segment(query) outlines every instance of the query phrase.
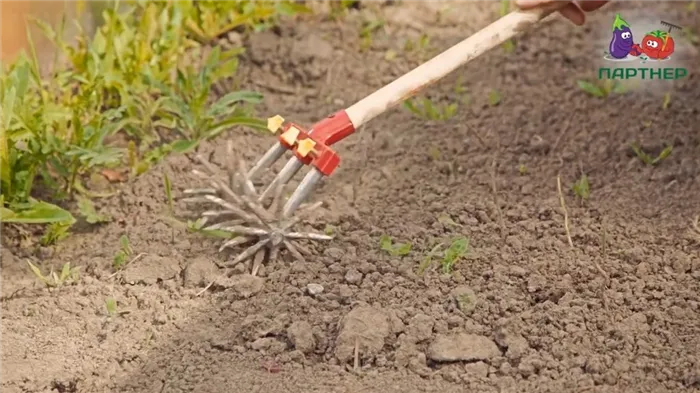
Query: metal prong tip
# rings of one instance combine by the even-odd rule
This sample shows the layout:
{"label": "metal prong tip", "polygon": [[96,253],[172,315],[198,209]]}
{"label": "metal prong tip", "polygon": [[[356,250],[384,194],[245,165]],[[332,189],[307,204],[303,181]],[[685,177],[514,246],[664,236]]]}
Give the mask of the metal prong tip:
{"label": "metal prong tip", "polygon": [[[298,250],[306,248],[296,242],[330,241],[333,237],[317,233],[298,232],[293,228],[307,215],[323,204],[319,202],[312,204],[310,209],[299,209],[294,217],[287,217],[282,214],[286,201],[282,201],[286,181],[276,187],[273,199],[266,203],[266,198],[260,198],[260,194],[245,173],[247,166],[239,161],[235,168],[226,168],[227,174],[221,176],[213,173],[214,165],[199,155],[198,159],[206,171],[197,171],[199,176],[208,183],[209,188],[190,189],[185,191],[184,202],[206,204],[206,211],[199,213],[200,219],[206,219],[206,229],[228,232],[231,236],[220,244],[219,251],[234,249],[237,253],[225,266],[231,267],[251,259],[252,263],[251,274],[256,275],[263,261],[268,264],[280,258],[282,249],[296,259],[303,259],[303,255]],[[229,158],[228,163],[237,161]]]}

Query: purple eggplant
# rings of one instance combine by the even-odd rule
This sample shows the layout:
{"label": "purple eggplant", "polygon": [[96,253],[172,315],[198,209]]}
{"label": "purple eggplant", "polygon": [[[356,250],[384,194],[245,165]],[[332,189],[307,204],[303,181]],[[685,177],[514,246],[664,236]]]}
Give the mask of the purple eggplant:
{"label": "purple eggplant", "polygon": [[613,36],[609,46],[609,53],[613,58],[622,59],[626,57],[630,52],[634,44],[631,30],[629,24],[621,18],[619,14],[616,14],[613,26]]}

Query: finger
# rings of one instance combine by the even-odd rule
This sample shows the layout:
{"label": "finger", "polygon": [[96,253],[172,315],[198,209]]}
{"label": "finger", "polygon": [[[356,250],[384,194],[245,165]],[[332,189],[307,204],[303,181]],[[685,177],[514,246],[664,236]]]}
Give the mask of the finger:
{"label": "finger", "polygon": [[585,14],[578,5],[572,2],[568,4],[563,8],[559,10],[560,14],[568,19],[575,24],[579,26],[583,25],[585,22]]}
{"label": "finger", "polygon": [[610,1],[603,1],[599,0],[591,1],[587,0],[585,1],[580,1],[579,3],[580,7],[583,11],[588,12],[594,11],[600,8],[604,5]]}
{"label": "finger", "polygon": [[551,4],[557,2],[554,0],[516,0],[515,5],[519,8],[525,10],[534,8]]}

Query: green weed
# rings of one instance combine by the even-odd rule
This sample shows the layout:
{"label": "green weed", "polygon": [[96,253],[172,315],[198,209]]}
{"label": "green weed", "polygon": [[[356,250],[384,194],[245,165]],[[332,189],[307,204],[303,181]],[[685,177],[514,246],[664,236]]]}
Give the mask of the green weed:
{"label": "green weed", "polygon": [[164,174],[164,187],[168,205],[168,210],[171,216],[174,212],[174,200],[172,192],[172,185],[170,180],[167,174],[165,172]]}
{"label": "green weed", "polygon": [[469,239],[466,237],[458,237],[453,239],[447,249],[441,250],[445,243],[443,242],[436,244],[425,257],[418,269],[418,274],[423,274],[426,269],[432,264],[434,258],[440,258],[440,263],[442,274],[450,274],[452,271],[455,264],[469,253]]}
{"label": "green weed", "polygon": [[632,149],[636,155],[644,164],[652,166],[656,165],[669,156],[672,152],[672,146],[670,145],[666,146],[660,153],[657,157],[652,157],[641,149],[637,144],[633,144]]}
{"label": "green weed", "polygon": [[622,94],[625,90],[623,85],[619,81],[615,81],[607,79],[602,82],[594,83],[582,80],[578,80],[577,84],[579,88],[590,95],[600,98],[606,98],[612,94]]}
{"label": "green weed", "polygon": [[373,20],[364,21],[361,29],[359,34],[361,39],[360,44],[360,49],[364,51],[372,47],[373,41],[373,34],[381,29],[385,26],[385,21],[380,19],[371,19]]}
{"label": "green weed", "polygon": [[575,195],[582,200],[588,200],[590,193],[590,188],[589,181],[587,175],[584,174],[573,184],[572,189]]}
{"label": "green weed", "polygon": [[340,0],[338,1],[332,1],[329,3],[331,8],[330,15],[331,19],[337,20],[345,16],[350,9],[354,8],[358,8],[361,2],[357,0]]}
{"label": "green weed", "polygon": [[662,109],[665,110],[670,106],[671,100],[671,94],[672,93],[668,92],[664,94],[664,97],[662,103]]}
{"label": "green weed", "polygon": [[29,261],[26,262],[35,276],[48,287],[59,287],[74,283],[79,279],[79,267],[71,267],[70,262],[63,265],[60,274],[52,270],[45,276],[38,267]]}
{"label": "green weed", "polygon": [[105,308],[107,312],[108,315],[113,316],[117,314],[118,310],[117,301],[113,298],[109,298],[105,299]]}
{"label": "green weed", "polygon": [[502,98],[501,94],[497,91],[495,90],[491,90],[488,95],[488,104],[491,106],[496,106],[501,102]]}
{"label": "green weed", "polygon": [[[500,17],[505,17],[512,9],[512,5],[510,0],[501,0],[499,13]],[[507,53],[512,53],[515,48],[515,43],[513,39],[510,39],[505,42],[502,45],[503,50]]]}
{"label": "green weed", "polygon": [[527,175],[528,173],[528,169],[524,164],[520,164],[518,167],[518,171],[521,176]]}
{"label": "green weed", "polygon": [[423,98],[417,101],[415,98],[411,98],[403,102],[403,107],[419,118],[436,121],[444,121],[450,119],[456,114],[458,107],[458,103],[440,104],[436,104],[428,98]]}
{"label": "green weed", "polygon": [[122,235],[119,240],[120,248],[115,255],[113,259],[113,267],[116,271],[120,270],[126,266],[128,257],[133,254],[133,250],[130,245],[128,237],[126,235]]}
{"label": "green weed", "polygon": [[[54,27],[40,21],[34,21],[56,48],[55,59],[66,58],[66,63],[54,61],[48,78],[42,77],[31,35],[28,30],[29,49],[14,62],[0,70],[0,103],[2,110],[0,125],[0,184],[1,192],[0,220],[5,223],[50,224],[42,242],[51,243],[66,236],[75,219],[72,214],[57,204],[32,199],[36,187],[51,191],[50,199],[63,200],[79,190],[85,196],[94,195],[81,184],[85,177],[102,169],[130,167],[132,175],[140,175],[169,154],[191,151],[203,138],[212,138],[238,125],[258,129],[265,125],[251,115],[252,107],[263,99],[255,92],[232,92],[213,103],[207,101],[212,86],[237,72],[240,49],[225,51],[214,49],[201,67],[187,63],[198,56],[187,55],[191,51],[233,29],[245,32],[262,30],[275,24],[280,17],[308,11],[306,7],[293,1],[250,1],[222,2],[189,0],[178,2],[128,1],[124,11],[116,4],[101,11],[101,24],[91,36],[79,28],[75,44],[62,40],[66,19]],[[78,201],[79,208],[90,221],[100,222],[105,218],[97,215],[85,201]],[[110,142],[119,133],[128,140],[128,148],[117,147]]]}
{"label": "green weed", "polygon": [[389,255],[394,256],[405,256],[409,254],[413,246],[409,243],[394,243],[389,235],[382,235],[380,238],[380,246],[381,250],[386,251]]}

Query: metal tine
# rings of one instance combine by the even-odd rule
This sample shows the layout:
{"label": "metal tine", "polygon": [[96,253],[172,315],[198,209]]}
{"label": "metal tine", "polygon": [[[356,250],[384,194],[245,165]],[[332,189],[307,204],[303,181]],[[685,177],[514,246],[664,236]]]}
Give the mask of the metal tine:
{"label": "metal tine", "polygon": [[250,247],[240,254],[232,261],[226,264],[227,267],[232,267],[243,261],[248,259],[269,243],[270,241],[269,239],[265,239],[258,242],[254,245]]}
{"label": "metal tine", "polygon": [[302,220],[303,220],[306,215],[314,210],[319,207],[323,205],[323,201],[320,201],[315,203],[306,205],[303,209],[301,208],[299,209],[294,217],[285,222],[280,222],[280,230],[286,230],[293,226],[297,224]]}
{"label": "metal tine", "polygon": [[290,241],[284,240],[283,243],[287,249],[292,255],[294,258],[301,262],[304,262],[305,258]]}
{"label": "metal tine", "polygon": [[295,246],[302,255],[308,256],[312,255],[312,252],[306,247],[300,244],[296,244]]}
{"label": "metal tine", "polygon": [[199,189],[187,189],[183,190],[183,194],[189,195],[206,194],[215,194],[219,191],[218,190],[214,188],[203,188]]}
{"label": "metal tine", "polygon": [[286,185],[296,174],[304,165],[298,158],[292,157],[285,165],[282,169],[263,192],[258,199],[259,202],[261,202],[268,198],[270,194],[274,192],[279,185]]}
{"label": "metal tine", "polygon": [[292,195],[287,201],[283,209],[282,214],[282,218],[290,218],[294,212],[303,202],[313,190],[317,183],[323,178],[323,174],[315,168],[312,168],[303,179]]}
{"label": "metal tine", "polygon": [[216,175],[218,172],[216,168],[207,160],[199,154],[195,156],[197,159],[205,168],[209,170],[211,175]]}
{"label": "metal tine", "polygon": [[223,222],[215,224],[214,224],[203,229],[208,230],[217,230],[227,226],[235,226],[240,225],[245,223],[245,221],[243,220],[232,220]]}
{"label": "metal tine", "polygon": [[239,162],[239,174],[242,179],[242,183],[244,187],[244,191],[245,195],[253,197],[257,197],[257,192],[254,185],[251,180],[247,178],[246,174],[248,173],[247,168],[245,161],[241,159]]}
{"label": "metal tine", "polygon": [[251,275],[256,276],[260,267],[261,267],[263,261],[266,253],[266,251],[263,247],[263,249],[258,250],[254,257]]}
{"label": "metal tine", "polygon": [[[201,216],[214,218],[226,216],[230,215],[234,215],[238,216],[239,215],[234,212],[225,210],[223,211],[206,211],[201,214]],[[239,221],[243,222],[243,219]]]}
{"label": "metal tine", "polygon": [[279,184],[276,191],[272,201],[268,209],[268,211],[272,213],[272,215],[277,216],[281,213],[282,204],[281,201],[284,194],[285,185]]}
{"label": "metal tine", "polygon": [[229,226],[218,228],[221,230],[241,235],[258,236],[263,236],[268,234],[267,230],[257,228],[253,228],[237,225],[239,226]]}
{"label": "metal tine", "polygon": [[227,158],[228,176],[229,186],[232,190],[236,188],[235,181],[235,171],[234,173],[235,165],[234,156],[233,141],[228,139],[227,144]]}
{"label": "metal tine", "polygon": [[279,255],[279,245],[275,246],[272,246],[269,250],[268,263],[271,263],[276,261]]}
{"label": "metal tine", "polygon": [[227,248],[232,248],[246,243],[252,240],[252,238],[243,236],[239,236],[227,241],[223,244],[220,246],[219,251],[220,252]]}
{"label": "metal tine", "polygon": [[251,215],[247,213],[243,210],[222,199],[215,196],[209,195],[205,195],[203,198],[208,201],[216,204],[227,209],[231,212],[237,215],[242,219],[249,223],[256,224],[265,225],[265,222],[259,217],[255,215]]}
{"label": "metal tine", "polygon": [[301,239],[310,240],[317,240],[321,241],[328,240],[333,240],[333,237],[331,236],[321,234],[311,233],[293,232],[289,232],[285,234],[285,238],[292,240],[303,240]]}
{"label": "metal tine", "polygon": [[255,164],[246,175],[246,178],[253,180],[256,177],[264,170],[270,167],[282,157],[287,150],[285,147],[278,142],[269,149]]}

